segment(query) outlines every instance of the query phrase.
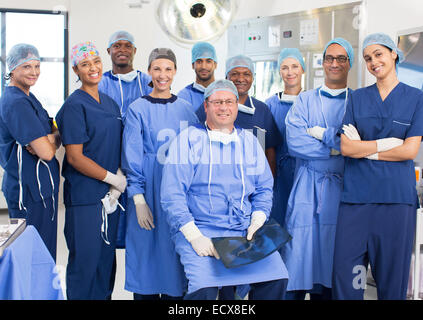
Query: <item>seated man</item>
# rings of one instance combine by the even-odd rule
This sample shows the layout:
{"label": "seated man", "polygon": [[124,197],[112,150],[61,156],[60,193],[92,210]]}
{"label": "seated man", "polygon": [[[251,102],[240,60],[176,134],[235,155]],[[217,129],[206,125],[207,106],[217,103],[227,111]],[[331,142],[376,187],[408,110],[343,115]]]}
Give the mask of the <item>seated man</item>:
{"label": "seated man", "polygon": [[254,234],[268,219],[272,205],[273,177],[264,153],[257,139],[251,132],[234,126],[238,111],[238,91],[230,80],[218,80],[208,86],[204,94],[206,118],[205,123],[189,127],[180,133],[171,144],[167,160],[164,166],[161,193],[161,203],[168,216],[168,220],[177,252],[180,256],[188,281],[188,292],[185,298],[194,300],[217,299],[218,287],[250,284],[251,288],[249,298],[253,300],[260,299],[278,300],[284,297],[288,275],[284,264],[278,252],[252,263],[227,270],[220,259],[210,238],[217,237],[246,236],[250,241]]}

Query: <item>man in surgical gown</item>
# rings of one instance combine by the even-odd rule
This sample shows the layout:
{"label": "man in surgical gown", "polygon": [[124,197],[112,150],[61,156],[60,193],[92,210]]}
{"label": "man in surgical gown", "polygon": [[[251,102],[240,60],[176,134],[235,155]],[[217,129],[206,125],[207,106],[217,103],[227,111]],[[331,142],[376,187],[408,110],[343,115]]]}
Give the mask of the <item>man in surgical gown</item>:
{"label": "man in surgical gown", "polygon": [[112,65],[112,70],[105,72],[99,86],[99,90],[111,97],[120,107],[122,115],[124,115],[130,104],[138,98],[151,93],[152,88],[148,86],[152,78],[149,75],[133,68],[133,60],[137,50],[133,36],[129,33],[125,31],[118,31],[110,36],[107,51],[111,57]]}
{"label": "man in surgical gown", "polygon": [[214,71],[217,67],[217,58],[215,48],[210,43],[204,42],[197,42],[192,48],[191,53],[192,67],[196,75],[196,81],[184,88],[178,93],[178,97],[183,99],[190,103],[194,112],[201,106],[203,105],[205,88],[211,83],[215,81]]}
{"label": "man in surgical gown", "polygon": [[273,178],[262,148],[252,133],[234,126],[238,110],[238,95],[236,87],[229,80],[218,80],[208,86],[205,92],[206,121],[195,126],[191,126],[180,133],[170,146],[167,162],[164,166],[161,191],[161,204],[166,212],[176,250],[180,256],[188,281],[188,292],[184,299],[216,299],[219,287],[251,284],[249,299],[283,299],[288,274],[279,253],[275,252],[263,259],[240,267],[227,269],[220,260],[211,239],[215,237],[246,236],[249,241],[256,231],[261,228],[269,216],[272,205]]}
{"label": "man in surgical gown", "polygon": [[341,193],[344,168],[344,159],[340,152],[340,137],[338,131],[341,127],[350,91],[347,87],[347,81],[348,73],[353,63],[353,49],[347,41],[341,38],[335,38],[325,46],[323,67],[325,74],[325,84],[318,88],[301,93],[287,115],[286,120],[286,131],[289,154],[297,158],[296,171],[292,190],[289,198],[285,220],[287,230],[293,238],[282,250],[282,256],[287,266],[290,277],[287,290],[287,299],[304,299],[306,292],[311,293],[311,299],[331,299],[331,282],[336,226]]}
{"label": "man in surgical gown", "polygon": [[[249,95],[249,91],[254,81],[254,64],[251,58],[244,55],[237,55],[226,60],[226,78],[234,83],[238,91],[239,98],[238,105],[238,115],[234,124],[244,129],[251,131],[258,139],[265,152],[266,156],[273,174],[276,172],[276,148],[282,141],[279,131],[269,107],[264,103]],[[195,111],[200,122],[205,120],[206,116],[204,108],[202,105]]]}
{"label": "man in surgical gown", "polygon": [[[129,106],[132,102],[145,95],[151,94],[152,88],[148,85],[152,79],[148,74],[133,69],[133,60],[137,50],[133,36],[129,33],[125,31],[117,31],[110,36],[107,51],[111,57],[112,65],[112,70],[108,71],[104,73],[101,81],[98,86],[99,90],[111,97],[120,107],[121,114],[124,116]],[[125,242],[126,216],[124,211],[120,209],[119,220],[119,224],[116,244],[117,248],[125,248]],[[121,205],[126,208],[127,200],[127,192],[125,191],[121,196],[120,201]]]}

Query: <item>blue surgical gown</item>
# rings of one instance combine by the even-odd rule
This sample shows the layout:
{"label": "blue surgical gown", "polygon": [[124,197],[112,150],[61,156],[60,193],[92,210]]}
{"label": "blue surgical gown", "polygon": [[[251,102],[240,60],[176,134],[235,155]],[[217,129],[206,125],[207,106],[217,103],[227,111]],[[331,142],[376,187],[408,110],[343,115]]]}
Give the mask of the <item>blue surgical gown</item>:
{"label": "blue surgical gown", "polygon": [[[331,289],[331,281],[335,236],[338,211],[342,189],[342,181],[344,169],[344,159],[342,155],[331,156],[331,149],[340,150],[340,137],[338,131],[341,128],[346,106],[346,92],[334,97],[318,89],[300,93],[287,115],[286,120],[286,136],[289,153],[297,159],[297,164],[293,187],[289,198],[285,221],[287,230],[294,237],[282,250],[282,254],[290,275],[287,291],[298,290],[309,290],[313,288],[313,284],[320,284]],[[326,128],[322,141],[308,135],[306,129],[317,126]]]}
{"label": "blue surgical gown", "polygon": [[[120,106],[121,114],[124,115],[132,102],[141,97],[150,93],[153,89],[149,85],[151,78],[150,76],[140,71],[137,71],[137,77],[130,82],[127,82],[120,79],[110,71],[104,73],[101,81],[98,86],[99,90],[108,95]],[[126,215],[124,210],[120,210],[119,215],[120,216],[117,243],[117,248],[125,248]],[[127,203],[127,194],[125,191],[119,199],[121,205],[126,209]]]}
{"label": "blue surgical gown", "polygon": [[272,113],[282,138],[281,143],[277,146],[276,151],[277,174],[275,178],[273,204],[273,206],[271,215],[279,224],[284,225],[287,204],[293,183],[295,168],[295,158],[289,154],[287,145],[285,119],[287,114],[293,103],[293,102],[280,100],[277,93],[265,101]]}
{"label": "blue surgical gown", "polygon": [[[405,139],[410,137],[423,135],[423,93],[419,90],[400,82],[382,102],[381,98],[376,84],[355,91],[349,100],[343,123],[355,125],[362,140],[373,140],[390,137]],[[416,204],[416,192],[414,164],[412,160],[391,162],[387,161],[375,161],[363,158],[357,159],[347,157],[345,165],[344,188],[342,195],[342,202],[351,203],[391,203]]]}
{"label": "blue surgical gown", "polygon": [[198,108],[203,106],[204,98],[204,92],[201,91],[193,87],[192,83],[181,90],[177,95],[178,97],[183,99],[188,102],[191,106],[192,111],[195,112]]}
{"label": "blue surgical gown", "polygon": [[[55,261],[56,257],[57,227],[57,205],[60,175],[58,162],[54,156],[51,161],[46,161],[42,164],[37,156],[30,154],[25,147],[31,142],[52,132],[53,122],[47,112],[33,94],[26,95],[21,89],[15,86],[6,87],[0,100],[0,164],[4,170],[2,185],[2,190],[7,201],[10,218],[27,218],[27,223],[35,226],[40,235]],[[18,143],[22,146],[21,159],[21,185],[19,181]],[[19,205],[20,184],[22,188],[21,208]],[[53,185],[50,179],[50,173],[53,181]],[[39,167],[37,174],[37,163]]]}
{"label": "blue surgical gown", "polygon": [[[259,139],[263,149],[276,148],[281,143],[282,139],[272,113],[266,104],[252,97],[251,96],[255,109],[254,114],[246,113],[239,111],[234,124],[244,129],[251,130],[255,136]],[[197,109],[196,113],[200,122],[204,122],[206,119],[206,114],[203,106],[201,106]],[[251,108],[250,97],[246,99],[245,106]]]}
{"label": "blue surgical gown", "polygon": [[[125,290],[141,294],[166,294],[172,296],[182,296],[186,288],[186,279],[173,243],[170,237],[169,227],[160,203],[160,189],[163,164],[165,160],[170,142],[181,130],[189,125],[198,122],[197,118],[186,101],[172,95],[171,99],[161,99],[145,96],[131,104],[125,116],[124,125],[122,163],[122,168],[127,177],[128,184],[127,188],[128,196],[126,244],[126,271]],[[149,231],[141,228],[138,223],[133,197],[137,194],[143,194],[153,216],[155,228]]]}
{"label": "blue surgical gown", "polygon": [[169,158],[164,168],[161,192],[161,203],[166,213],[172,236],[189,282],[188,293],[194,292],[202,288],[248,284],[288,278],[287,271],[279,253],[275,252],[267,257],[251,264],[232,269],[225,268],[222,262],[213,257],[199,257],[179,229],[190,221],[194,221],[205,237],[245,236],[250,223],[252,211],[262,211],[269,217],[272,204],[273,177],[263,151],[257,140],[250,132],[237,128],[239,142],[231,142],[225,145],[216,141],[210,141],[204,125],[198,124],[185,130],[173,141],[169,151]]}
{"label": "blue surgical gown", "polygon": [[110,96],[113,100],[117,102],[120,107],[123,116],[131,103],[135,100],[145,95],[147,95],[152,92],[152,88],[148,85],[151,80],[150,76],[140,71],[137,71],[137,78],[136,78],[130,82],[123,81],[122,79],[120,82],[117,76],[113,75],[111,71],[106,71],[103,75],[101,82],[99,83],[98,90]]}

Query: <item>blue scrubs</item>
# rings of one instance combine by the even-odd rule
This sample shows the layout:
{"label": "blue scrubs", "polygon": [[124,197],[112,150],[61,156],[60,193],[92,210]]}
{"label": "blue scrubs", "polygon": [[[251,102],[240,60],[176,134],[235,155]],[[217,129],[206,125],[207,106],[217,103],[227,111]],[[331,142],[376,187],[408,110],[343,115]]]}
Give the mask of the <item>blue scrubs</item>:
{"label": "blue scrubs", "polygon": [[[354,283],[348,282],[356,265],[362,265],[366,267],[369,260],[377,285],[379,299],[405,299],[414,236],[417,200],[414,165],[412,160],[392,162],[375,160],[346,158],[345,164],[344,187],[338,225],[334,263],[334,298],[339,299],[363,299],[362,288],[354,287]],[[343,123],[355,125],[362,140],[373,140],[390,137],[396,137],[404,140],[410,137],[423,136],[423,92],[400,82],[382,102],[376,84],[355,91],[349,101]],[[351,230],[358,230],[354,234]]]}
{"label": "blue scrubs", "polygon": [[269,217],[272,204],[273,184],[273,177],[263,151],[257,140],[250,132],[237,128],[239,141],[226,144],[210,140],[204,124],[199,124],[183,131],[171,144],[168,161],[164,167],[161,193],[163,210],[165,210],[173,239],[188,279],[188,294],[210,287],[232,286],[271,281],[288,278],[288,273],[278,251],[257,262],[228,270],[219,259],[212,257],[199,257],[179,229],[190,221],[194,221],[202,234],[209,238],[227,236],[245,236],[250,223],[252,212],[261,210]]}
{"label": "blue scrubs", "polygon": [[[59,164],[55,157],[51,160],[42,162],[37,156],[31,155],[24,147],[34,140],[50,134],[52,130],[53,122],[44,108],[31,92],[28,97],[20,88],[13,86],[7,86],[0,100],[0,163],[5,171],[3,176],[2,189],[8,204],[9,216],[13,218],[27,218],[27,224],[34,225],[55,261],[56,258],[57,226],[57,204],[59,185]],[[21,164],[22,172],[19,176],[19,164]],[[37,163],[40,168],[37,170]],[[40,185],[36,180],[39,179]],[[21,149],[21,158],[19,156]]]}
{"label": "blue scrubs", "polygon": [[[103,76],[101,81],[98,86],[99,90],[111,97],[120,107],[121,113],[123,115],[125,114],[130,104],[137,99],[152,92],[152,88],[148,85],[152,79],[150,76],[140,71],[137,71],[137,77],[130,82],[126,82],[115,75],[113,75],[111,71],[107,71]],[[125,248],[126,213],[119,208],[119,223],[116,244],[116,248]],[[125,191],[119,199],[119,202],[126,211],[127,204],[127,192]]]}
{"label": "blue scrubs", "polygon": [[[272,113],[267,105],[251,96],[255,109],[254,114],[251,114],[239,111],[237,118],[234,124],[244,129],[250,130],[258,138],[260,143],[264,149],[275,148],[282,142],[282,139]],[[206,119],[206,115],[203,104],[197,109],[196,113],[200,122],[203,123]],[[251,108],[250,96],[245,102],[245,106]]]}
{"label": "blue scrubs", "polygon": [[286,130],[285,119],[287,114],[293,103],[293,101],[282,101],[280,98],[280,94],[275,94],[264,102],[269,106],[269,108],[272,113],[283,141],[277,146],[276,151],[277,174],[275,178],[273,204],[271,215],[277,222],[283,226],[285,223],[285,219],[287,204],[293,183],[295,168],[295,158],[289,154],[286,138]]}
{"label": "blue scrubs", "polygon": [[[340,137],[337,131],[341,128],[348,97],[345,92],[337,96],[332,96],[319,88],[301,93],[289,111],[286,118],[286,137],[290,154],[298,159],[293,187],[288,202],[288,206],[285,221],[288,232],[292,235],[293,239],[282,248],[282,256],[287,266],[290,277],[287,291],[302,290],[312,290],[315,284],[319,284],[327,288],[332,288],[332,266],[337,218],[342,188],[342,180],[344,168],[344,159],[342,155],[331,156],[331,149],[340,150]],[[306,129],[316,126],[327,128],[321,141],[307,134]],[[348,90],[348,96],[352,91]]]}
{"label": "blue scrubs", "polygon": [[[108,227],[103,233],[101,229],[105,222],[102,218],[102,205],[101,200],[109,190],[110,184],[85,176],[69,164],[65,155],[63,163],[62,175],[65,179],[64,184],[64,201],[66,209],[65,236],[69,252],[69,256],[66,274],[67,292],[67,299],[108,299],[112,293],[114,281],[115,243],[118,220],[117,211],[106,216]],[[100,92],[100,103],[83,90],[77,88],[67,99],[57,114],[56,119],[62,139],[64,145],[73,144],[83,144],[83,154],[108,171],[116,173],[120,165],[122,126],[122,122],[119,107],[110,97]],[[108,239],[110,244],[106,243],[103,238]]]}
{"label": "blue scrubs", "polygon": [[180,91],[177,95],[178,97],[183,99],[188,102],[191,106],[191,110],[194,112],[203,105],[204,99],[204,92],[199,90],[198,89],[193,87],[193,84],[190,84]]}
{"label": "blue scrubs", "polygon": [[127,82],[119,79],[117,76],[113,75],[111,71],[106,71],[103,75],[101,82],[99,83],[98,90],[108,95],[119,105],[122,115],[125,114],[130,104],[137,99],[145,95],[147,95],[152,92],[152,88],[148,85],[151,81],[151,77],[148,75],[140,71],[137,71],[137,78],[136,78],[130,82]]}
{"label": "blue scrubs", "polygon": [[[174,95],[168,99],[159,99],[145,96],[131,104],[125,116],[124,125],[122,163],[122,168],[127,177],[128,185],[127,190],[128,196],[126,242],[126,269],[125,290],[144,295],[161,294],[177,297],[182,297],[186,289],[186,281],[182,266],[170,236],[169,227],[166,220],[166,215],[160,204],[160,189],[163,164],[165,160],[170,142],[181,130],[189,125],[198,122],[197,118],[186,101]],[[133,197],[137,194],[143,194],[153,216],[155,228],[149,231],[141,228],[138,223]]]}

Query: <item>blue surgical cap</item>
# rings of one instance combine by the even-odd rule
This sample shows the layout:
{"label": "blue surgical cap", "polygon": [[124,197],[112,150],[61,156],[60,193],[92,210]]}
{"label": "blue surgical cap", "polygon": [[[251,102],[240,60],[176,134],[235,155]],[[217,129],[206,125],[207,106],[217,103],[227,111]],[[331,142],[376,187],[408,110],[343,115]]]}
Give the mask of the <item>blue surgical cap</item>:
{"label": "blue surgical cap", "polygon": [[248,57],[244,55],[238,55],[228,59],[226,62],[226,71],[225,75],[227,78],[228,73],[233,69],[239,67],[244,67],[249,69],[252,73],[254,76],[254,65],[252,60]]}
{"label": "blue surgical cap", "polygon": [[278,62],[278,70],[280,70],[280,67],[283,61],[287,58],[293,58],[298,61],[301,65],[303,69],[304,73],[306,69],[304,59],[300,51],[296,48],[283,48],[279,55]]}
{"label": "blue surgical cap", "polygon": [[40,57],[37,49],[33,45],[22,43],[13,46],[10,50],[7,56],[6,61],[10,73],[17,67],[22,64],[31,60],[35,60],[40,61]]}
{"label": "blue surgical cap", "polygon": [[220,79],[222,80],[217,80],[210,84],[205,90],[204,95],[204,99],[206,99],[214,93],[218,91],[225,91],[233,93],[236,97],[238,100],[239,98],[238,91],[236,87],[233,83],[234,82],[224,79]]}
{"label": "blue surgical cap", "polygon": [[192,63],[199,59],[211,59],[217,62],[217,59],[215,49],[212,45],[206,42],[197,42],[192,48]]}
{"label": "blue surgical cap", "polygon": [[130,42],[135,48],[135,46],[134,37],[129,33],[125,31],[118,31],[114,33],[113,33],[109,39],[108,47],[106,48],[110,48],[115,42],[122,40]]}
{"label": "blue surgical cap", "polygon": [[338,44],[342,46],[345,49],[349,59],[350,67],[351,68],[353,64],[354,60],[354,51],[350,43],[346,40],[342,38],[334,38],[326,44],[324,51],[323,56],[325,56],[327,48],[331,45],[334,44]]}
{"label": "blue surgical cap", "polygon": [[364,39],[363,46],[363,52],[366,47],[370,45],[379,44],[377,45],[382,45],[396,52],[398,56],[398,58],[397,63],[401,63],[404,59],[404,55],[402,51],[398,48],[392,39],[387,35],[383,33],[375,33],[369,35]]}

